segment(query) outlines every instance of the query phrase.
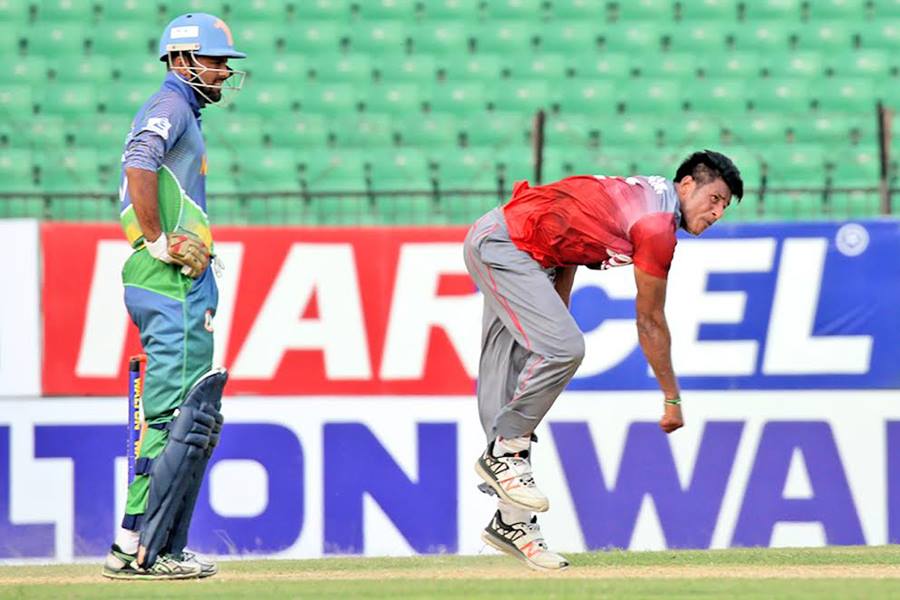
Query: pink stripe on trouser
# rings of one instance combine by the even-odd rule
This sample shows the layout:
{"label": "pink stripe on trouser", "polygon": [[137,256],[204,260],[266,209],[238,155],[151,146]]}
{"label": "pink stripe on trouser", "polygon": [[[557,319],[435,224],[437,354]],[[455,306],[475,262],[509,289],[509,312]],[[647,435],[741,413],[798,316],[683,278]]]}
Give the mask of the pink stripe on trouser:
{"label": "pink stripe on trouser", "polygon": [[[488,279],[478,268],[478,262],[471,248],[467,251],[476,271],[486,287],[489,283],[491,293],[494,297],[501,305],[510,317],[515,327],[521,334],[525,342],[525,347],[531,351],[531,343],[518,317],[505,298],[500,294],[495,281],[492,275]],[[484,265],[488,272],[490,275],[490,268]]]}

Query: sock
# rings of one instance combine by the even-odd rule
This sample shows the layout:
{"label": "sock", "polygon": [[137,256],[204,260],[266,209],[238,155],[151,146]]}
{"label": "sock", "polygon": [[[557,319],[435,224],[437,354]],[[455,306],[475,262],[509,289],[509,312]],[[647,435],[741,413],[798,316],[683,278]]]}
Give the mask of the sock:
{"label": "sock", "polygon": [[502,500],[498,500],[498,509],[500,512],[502,521],[506,524],[509,525],[516,523],[526,523],[530,522],[532,516],[530,511],[522,509],[516,506]]}
{"label": "sock", "polygon": [[494,456],[501,456],[505,454],[515,454],[529,449],[531,442],[531,436],[520,436],[522,437],[508,438],[497,437],[494,444],[493,452]]}
{"label": "sock", "polygon": [[116,536],[115,543],[124,553],[131,554],[137,554],[140,533],[138,531],[134,531],[120,527]]}

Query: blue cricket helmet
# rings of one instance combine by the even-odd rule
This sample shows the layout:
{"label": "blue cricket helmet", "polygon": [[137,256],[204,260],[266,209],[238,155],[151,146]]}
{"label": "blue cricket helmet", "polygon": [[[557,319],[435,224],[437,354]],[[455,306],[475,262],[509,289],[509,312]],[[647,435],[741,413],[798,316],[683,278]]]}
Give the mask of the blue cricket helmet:
{"label": "blue cricket helmet", "polygon": [[223,20],[213,15],[202,13],[188,13],[175,18],[166,26],[159,43],[159,60],[165,60],[171,52],[190,51],[199,56],[225,57],[232,58],[246,58],[246,54],[235,49],[231,30]]}

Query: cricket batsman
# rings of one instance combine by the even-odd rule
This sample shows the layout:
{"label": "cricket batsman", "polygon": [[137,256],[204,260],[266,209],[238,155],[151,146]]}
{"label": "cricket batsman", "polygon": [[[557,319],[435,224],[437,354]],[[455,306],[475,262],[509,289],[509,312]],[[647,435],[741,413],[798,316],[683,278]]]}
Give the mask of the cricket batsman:
{"label": "cricket batsman", "polygon": [[200,115],[203,108],[221,100],[223,87],[240,88],[244,73],[230,69],[227,60],[245,58],[245,54],[236,50],[229,27],[220,19],[209,14],[191,13],[177,17],[164,29],[159,46],[159,59],[167,64],[167,73],[160,89],[139,109],[125,142],[120,189],[122,226],[134,251],[123,267],[125,302],[131,319],[138,328],[147,363],[143,393],[143,411],[147,428],[143,436],[133,482],[129,484],[124,518],[101,574],[113,579],[184,579],[214,575],[218,568],[185,549],[193,508],[210,458],[222,427],[221,398],[227,375],[223,369],[212,370],[213,322],[219,296],[210,264],[213,246],[206,210],[205,184],[207,165]]}
{"label": "cricket batsman", "polygon": [[575,176],[534,188],[526,182],[518,182],[508,203],[484,215],[470,228],[464,243],[464,258],[469,274],[485,296],[477,395],[479,412],[488,445],[474,467],[484,482],[478,488],[498,497],[498,509],[482,534],[483,542],[539,570],[566,569],[568,560],[549,550],[533,513],[548,511],[549,501],[534,482],[530,456],[534,431],[577,370],[585,353],[583,336],[567,307],[577,266],[601,270],[633,263],[636,286],[636,321],[640,344],[662,390],[664,412],[659,425],[668,434],[684,426],[679,388],[672,365],[669,334],[664,311],[668,275],[679,227],[697,236],[721,218],[733,197],[742,198],[743,184],[739,170],[728,157],[708,149],[692,154],[678,167],[673,180],[658,176],[644,177]]}

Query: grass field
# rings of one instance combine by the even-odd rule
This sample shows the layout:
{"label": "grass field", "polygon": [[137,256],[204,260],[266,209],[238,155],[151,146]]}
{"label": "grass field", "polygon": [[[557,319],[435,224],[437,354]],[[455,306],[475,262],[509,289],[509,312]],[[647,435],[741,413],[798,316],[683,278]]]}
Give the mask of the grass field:
{"label": "grass field", "polygon": [[658,598],[668,600],[687,598],[790,598],[803,599],[900,598],[900,546],[881,547],[842,547],[811,549],[755,549],[703,551],[631,552],[612,551],[571,555],[572,567],[564,573],[548,574],[530,571],[514,560],[501,556],[460,557],[452,556],[368,559],[346,558],[315,560],[246,560],[221,562],[219,575],[206,580],[177,582],[115,582],[101,579],[98,565],[0,567],[0,598],[225,598],[229,597],[276,598],[356,597],[367,598],[609,598]]}

